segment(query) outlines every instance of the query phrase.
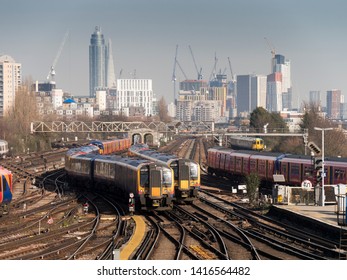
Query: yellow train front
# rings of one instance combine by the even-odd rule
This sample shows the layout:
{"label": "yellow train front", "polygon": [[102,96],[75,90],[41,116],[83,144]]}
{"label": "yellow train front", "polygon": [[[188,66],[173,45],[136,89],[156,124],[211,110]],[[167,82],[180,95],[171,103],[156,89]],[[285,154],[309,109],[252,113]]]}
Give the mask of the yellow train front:
{"label": "yellow train front", "polygon": [[134,195],[136,210],[165,210],[171,208],[174,194],[174,183],[172,170],[165,165],[144,159],[123,157],[114,155],[112,156],[104,156],[89,154],[71,156],[66,168],[70,183],[78,187],[84,188],[88,186],[98,191],[112,194],[115,197],[127,202],[132,192]]}
{"label": "yellow train front", "polygon": [[129,148],[129,152],[133,155],[160,163],[164,164],[172,169],[174,175],[175,197],[175,202],[188,202],[192,201],[196,198],[198,190],[200,187],[200,167],[198,163],[192,160],[180,158],[175,155],[165,153],[161,153],[154,150],[148,148],[144,148],[143,145],[134,145]]}

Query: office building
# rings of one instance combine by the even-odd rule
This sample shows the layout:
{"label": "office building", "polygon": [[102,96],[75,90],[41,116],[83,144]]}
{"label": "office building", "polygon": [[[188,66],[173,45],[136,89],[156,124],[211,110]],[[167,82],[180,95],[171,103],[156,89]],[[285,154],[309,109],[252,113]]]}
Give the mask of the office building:
{"label": "office building", "polygon": [[2,55],[4,56],[0,56],[0,117],[6,116],[14,109],[15,103],[16,92],[18,89],[22,82],[21,64],[16,62],[12,57],[7,55]]}
{"label": "office building", "polygon": [[238,75],[236,84],[237,86],[237,110],[239,114],[243,113],[250,113],[258,107],[264,107],[265,109],[266,103],[266,76],[260,75]]}

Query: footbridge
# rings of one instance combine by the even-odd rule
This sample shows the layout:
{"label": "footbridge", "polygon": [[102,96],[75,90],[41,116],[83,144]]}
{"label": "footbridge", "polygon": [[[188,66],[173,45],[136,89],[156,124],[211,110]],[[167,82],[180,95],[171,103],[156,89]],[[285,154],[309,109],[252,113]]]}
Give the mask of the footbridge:
{"label": "footbridge", "polygon": [[122,134],[134,139],[139,136],[139,140],[146,142],[147,138],[155,145],[159,143],[160,139],[171,140],[169,139],[176,136],[201,137],[212,137],[221,145],[228,142],[228,137],[237,136],[260,137],[302,137],[306,149],[308,142],[308,130],[290,131],[281,129],[263,130],[240,129],[236,131],[229,132],[225,129],[216,129],[215,122],[180,122],[180,121],[168,123],[160,122],[143,122],[139,121],[129,122],[117,121],[113,122],[91,121],[93,122],[73,121],[68,122],[60,121],[45,122],[43,121],[31,122],[31,134],[44,133],[103,133],[117,135]]}

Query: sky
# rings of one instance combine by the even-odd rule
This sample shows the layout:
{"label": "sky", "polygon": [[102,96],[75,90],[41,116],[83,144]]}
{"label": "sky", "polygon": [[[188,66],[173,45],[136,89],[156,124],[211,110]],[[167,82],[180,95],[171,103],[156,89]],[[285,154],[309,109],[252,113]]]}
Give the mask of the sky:
{"label": "sky", "polygon": [[1,0],[0,19],[0,54],[10,55],[17,62],[22,64],[23,79],[45,82],[51,66],[57,56],[65,34],[69,33],[55,67],[57,87],[71,93],[75,96],[89,96],[89,50],[90,38],[96,26],[100,26],[106,40],[111,38],[116,78],[122,73],[121,78],[140,78],[153,80],[153,89],[158,98],[164,96],[167,103],[173,102],[174,92],[173,74],[176,45],[178,45],[177,59],[184,72],[177,65],[175,72],[177,78],[176,89],[179,81],[186,79],[183,73],[190,79],[197,79],[197,73],[189,47],[191,47],[198,69],[202,69],[203,78],[208,79],[212,74],[216,56],[217,60],[216,70],[223,72],[230,76],[229,57],[234,75],[255,74],[266,75],[270,73],[271,57],[271,48],[291,61],[291,72],[295,107],[301,104],[301,100],[308,100],[309,90],[320,90],[324,97],[327,90],[340,89],[343,94],[347,93],[346,67],[347,63],[347,1],[343,0],[202,0],[35,0]]}

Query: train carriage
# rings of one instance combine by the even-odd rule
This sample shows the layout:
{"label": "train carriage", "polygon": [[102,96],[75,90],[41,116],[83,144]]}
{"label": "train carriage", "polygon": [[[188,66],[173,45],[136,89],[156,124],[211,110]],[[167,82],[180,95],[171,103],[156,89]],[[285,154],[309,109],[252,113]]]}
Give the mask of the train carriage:
{"label": "train carriage", "polygon": [[280,160],[280,172],[284,177],[287,184],[300,186],[304,180],[308,180],[313,181],[313,169],[311,157],[307,156],[291,155],[287,155]]}
{"label": "train carriage", "polygon": [[113,154],[119,152],[126,151],[131,145],[131,139],[127,138],[122,138],[120,139],[116,138],[118,139],[98,140],[92,140],[89,144],[97,146],[99,149],[99,153],[104,155],[108,155]]}
{"label": "train carriage", "polygon": [[334,185],[341,184],[347,184],[347,159],[345,158],[327,158],[324,163],[325,167],[325,171],[327,174],[325,178],[325,183],[328,184]]}

